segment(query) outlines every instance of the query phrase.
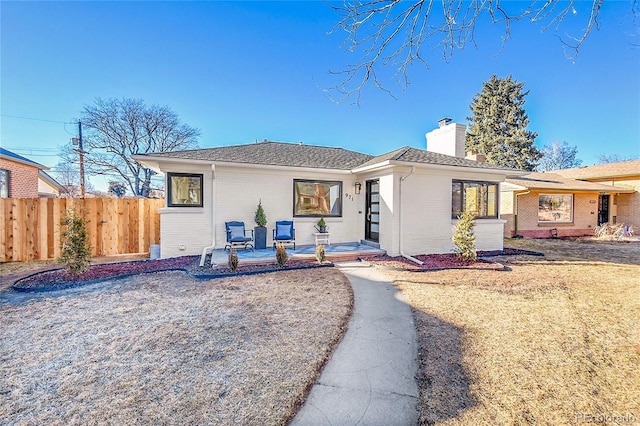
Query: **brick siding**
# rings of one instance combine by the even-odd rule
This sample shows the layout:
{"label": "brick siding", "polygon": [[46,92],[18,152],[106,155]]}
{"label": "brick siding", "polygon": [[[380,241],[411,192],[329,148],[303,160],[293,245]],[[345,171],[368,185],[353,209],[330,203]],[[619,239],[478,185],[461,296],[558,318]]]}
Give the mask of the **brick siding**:
{"label": "brick siding", "polygon": [[38,198],[38,184],[39,168],[4,159],[0,159],[0,169],[4,169],[9,171],[9,197],[14,198]]}

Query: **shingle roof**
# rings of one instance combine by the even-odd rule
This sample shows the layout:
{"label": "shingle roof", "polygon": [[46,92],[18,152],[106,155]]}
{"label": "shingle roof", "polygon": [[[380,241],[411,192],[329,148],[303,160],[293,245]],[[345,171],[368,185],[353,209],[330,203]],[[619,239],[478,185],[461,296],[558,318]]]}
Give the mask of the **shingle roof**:
{"label": "shingle roof", "polygon": [[587,179],[606,178],[617,177],[636,176],[640,175],[640,160],[631,160],[629,161],[602,164],[569,169],[558,170],[553,172],[566,177],[576,179]]}
{"label": "shingle roof", "polygon": [[502,167],[484,162],[479,162],[463,158],[446,155],[410,147],[404,147],[393,151],[373,158],[358,167],[364,167],[386,161],[391,161],[451,166],[481,168],[499,170],[514,170],[514,169]]}
{"label": "shingle roof", "polygon": [[296,167],[322,168],[344,170],[349,170],[358,165],[369,160],[373,156],[339,148],[298,144],[266,141],[258,143],[202,149],[171,152],[148,154],[154,157],[160,157],[238,163]]}
{"label": "shingle roof", "polygon": [[388,161],[467,167],[501,170],[515,170],[485,163],[436,153],[410,147],[405,147],[377,156],[370,155],[344,149],[300,144],[267,141],[258,143],[173,152],[157,153],[152,153],[145,156],[160,158],[170,158],[250,164],[347,170],[369,166]]}
{"label": "shingle roof", "polygon": [[578,191],[617,192],[629,192],[628,189],[601,184],[567,178],[555,173],[532,173],[516,178],[507,178],[505,182],[526,188],[531,189],[565,190]]}

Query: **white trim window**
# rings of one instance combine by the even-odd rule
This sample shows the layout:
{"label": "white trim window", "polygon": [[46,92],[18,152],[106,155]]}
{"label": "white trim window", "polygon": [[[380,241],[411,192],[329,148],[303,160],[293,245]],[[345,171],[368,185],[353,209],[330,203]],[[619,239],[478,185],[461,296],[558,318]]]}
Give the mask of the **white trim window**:
{"label": "white trim window", "polygon": [[569,223],[573,222],[573,194],[539,194],[538,213],[538,222],[543,223]]}
{"label": "white trim window", "polygon": [[9,198],[9,182],[10,174],[9,170],[4,169],[0,169],[0,198]]}

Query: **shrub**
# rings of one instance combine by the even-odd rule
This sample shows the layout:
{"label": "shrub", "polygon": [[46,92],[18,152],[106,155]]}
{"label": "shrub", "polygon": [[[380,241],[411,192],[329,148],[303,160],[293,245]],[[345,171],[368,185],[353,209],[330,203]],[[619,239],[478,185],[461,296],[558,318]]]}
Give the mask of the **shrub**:
{"label": "shrub", "polygon": [[267,219],[263,208],[261,204],[261,200],[260,200],[256,211],[254,219],[256,224],[261,227],[264,227],[267,223]]}
{"label": "shrub", "polygon": [[232,246],[229,253],[228,264],[232,272],[234,272],[237,270],[239,262],[238,256],[235,249]]}
{"label": "shrub", "polygon": [[79,274],[85,271],[91,263],[91,249],[89,243],[89,237],[84,216],[73,208],[67,210],[64,218],[61,222],[61,235],[62,239],[61,246],[61,254],[58,261],[64,264],[67,271],[73,274]]}
{"label": "shrub", "polygon": [[325,249],[324,245],[321,244],[317,246],[315,252],[315,256],[318,262],[318,263],[322,264],[326,259],[325,253]]}
{"label": "shrub", "polygon": [[452,239],[456,247],[457,256],[467,262],[475,261],[477,259],[476,244],[476,239],[473,230],[475,223],[475,216],[469,212],[465,212],[458,216],[458,220],[455,226]]}
{"label": "shrub", "polygon": [[283,244],[279,244],[276,249],[276,258],[278,265],[282,268],[284,268],[288,260],[288,254],[287,254],[285,246]]}

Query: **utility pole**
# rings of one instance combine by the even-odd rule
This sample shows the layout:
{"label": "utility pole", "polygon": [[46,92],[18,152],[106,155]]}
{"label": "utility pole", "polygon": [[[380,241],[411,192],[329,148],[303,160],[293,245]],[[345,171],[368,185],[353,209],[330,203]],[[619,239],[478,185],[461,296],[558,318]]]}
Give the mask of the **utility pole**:
{"label": "utility pole", "polygon": [[82,127],[81,122],[82,121],[78,120],[78,132],[79,138],[78,142],[79,146],[78,147],[79,157],[80,179],[80,184],[81,198],[85,198],[85,184],[84,161],[83,145],[82,132]]}

